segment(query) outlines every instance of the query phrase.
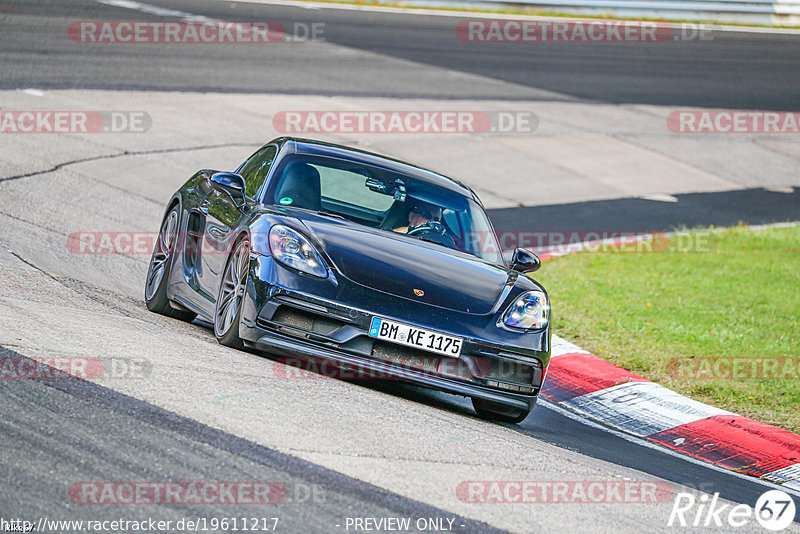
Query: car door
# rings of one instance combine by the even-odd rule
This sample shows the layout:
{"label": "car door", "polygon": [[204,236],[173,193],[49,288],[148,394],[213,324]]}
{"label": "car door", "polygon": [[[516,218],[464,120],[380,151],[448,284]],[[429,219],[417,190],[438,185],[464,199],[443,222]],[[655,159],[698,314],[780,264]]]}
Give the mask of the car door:
{"label": "car door", "polygon": [[202,257],[203,267],[200,271],[199,283],[203,290],[216,300],[223,271],[237,235],[235,231],[239,226],[243,218],[247,217],[259,194],[277,153],[277,146],[267,145],[251,156],[239,169],[239,174],[245,179],[245,196],[244,203],[238,203],[225,191],[213,189],[198,209],[205,215],[204,242]]}

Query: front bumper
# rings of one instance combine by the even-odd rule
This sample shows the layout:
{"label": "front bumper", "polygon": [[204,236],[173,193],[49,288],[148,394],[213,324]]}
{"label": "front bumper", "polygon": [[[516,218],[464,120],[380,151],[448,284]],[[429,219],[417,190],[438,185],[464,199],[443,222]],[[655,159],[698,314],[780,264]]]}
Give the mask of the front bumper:
{"label": "front bumper", "polygon": [[[359,299],[360,287],[342,287],[347,281],[337,281],[335,294],[331,294],[330,283],[290,273],[267,257],[256,256],[251,259],[251,274],[243,303],[240,337],[248,344],[260,350],[286,356],[301,356],[332,361],[345,368],[360,371],[356,375],[406,381],[442,391],[464,395],[527,410],[535,405],[549,359],[549,330],[519,336],[520,343],[504,343],[465,333],[481,332],[480,327],[459,328],[459,323],[470,319],[461,317],[443,317],[441,310],[430,323],[456,325],[446,329],[413,321],[414,316],[430,318],[432,314],[410,308],[406,302],[392,302],[391,298]],[[457,359],[368,337],[369,321],[376,316],[458,336],[464,340],[461,354]]]}
{"label": "front bumper", "polygon": [[514,393],[481,386],[468,382],[455,380],[406,367],[402,367],[376,360],[334,350],[292,337],[274,333],[266,333],[254,341],[246,342],[252,347],[270,353],[285,356],[302,356],[330,360],[347,369],[358,370],[357,376],[377,376],[387,379],[394,379],[416,384],[441,391],[478,398],[529,411],[535,406],[537,395]]}

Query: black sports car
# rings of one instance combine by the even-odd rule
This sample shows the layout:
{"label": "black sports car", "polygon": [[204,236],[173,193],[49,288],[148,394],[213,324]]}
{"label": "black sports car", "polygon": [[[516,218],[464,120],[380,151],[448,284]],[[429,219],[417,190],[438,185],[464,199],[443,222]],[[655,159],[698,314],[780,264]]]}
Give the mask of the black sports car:
{"label": "black sports car", "polygon": [[549,299],[541,285],[522,273],[538,269],[540,260],[532,252],[517,248],[509,267],[504,260],[491,225],[477,195],[466,185],[428,170],[368,152],[322,142],[284,137],[270,142],[245,161],[235,172],[198,171],[169,199],[146,279],[145,300],[149,310],[188,321],[199,315],[213,323],[216,337],[223,345],[335,362],[338,368],[370,372],[370,376],[398,379],[470,397],[479,416],[506,422],[521,422],[533,408],[547,369],[550,354]]}

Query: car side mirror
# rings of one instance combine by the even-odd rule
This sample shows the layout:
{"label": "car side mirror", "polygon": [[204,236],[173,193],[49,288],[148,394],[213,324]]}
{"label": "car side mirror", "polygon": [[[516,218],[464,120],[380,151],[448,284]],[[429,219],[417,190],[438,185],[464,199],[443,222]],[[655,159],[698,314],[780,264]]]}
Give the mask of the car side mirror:
{"label": "car side mirror", "polygon": [[230,172],[217,172],[212,175],[210,180],[213,187],[219,190],[227,192],[235,201],[243,200],[245,195],[245,182],[243,177],[238,174]]}
{"label": "car side mirror", "polygon": [[522,248],[516,248],[514,252],[510,268],[524,273],[537,271],[541,266],[541,261],[535,253],[529,250]]}

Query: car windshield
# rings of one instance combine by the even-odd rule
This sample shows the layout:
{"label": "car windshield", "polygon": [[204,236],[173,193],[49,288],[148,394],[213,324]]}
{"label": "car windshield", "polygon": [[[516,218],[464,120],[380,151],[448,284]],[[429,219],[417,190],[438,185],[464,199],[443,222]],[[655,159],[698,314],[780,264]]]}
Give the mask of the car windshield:
{"label": "car windshield", "polygon": [[499,265],[505,264],[494,233],[484,209],[471,198],[457,192],[405,175],[367,164],[326,157],[291,155],[281,161],[267,195],[267,202],[283,206],[301,208],[336,216],[362,225],[403,234],[475,256]]}

